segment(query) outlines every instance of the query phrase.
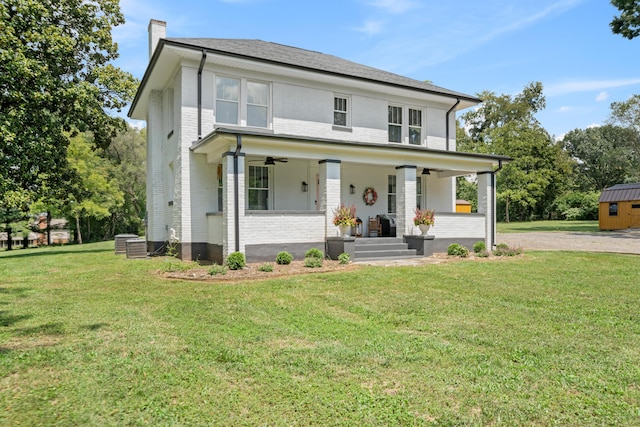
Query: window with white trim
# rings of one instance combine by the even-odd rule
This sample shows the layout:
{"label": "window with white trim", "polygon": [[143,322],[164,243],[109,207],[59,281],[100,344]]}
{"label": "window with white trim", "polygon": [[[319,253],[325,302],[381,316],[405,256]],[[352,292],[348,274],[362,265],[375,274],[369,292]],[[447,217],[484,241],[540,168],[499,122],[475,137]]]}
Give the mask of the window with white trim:
{"label": "window with white trim", "polygon": [[419,176],[416,179],[416,207],[421,210],[422,200],[422,178],[423,177]]}
{"label": "window with white trim", "polygon": [[240,90],[240,80],[238,79],[228,77],[216,76],[216,122],[234,124],[239,124]]}
{"label": "window with white trim", "polygon": [[408,111],[409,115],[409,124],[408,122],[409,130],[409,144],[416,145],[421,145],[422,139],[421,140],[422,130],[422,110],[412,109],[410,107]]}
{"label": "window with white trim", "polygon": [[247,81],[247,126],[260,127],[266,128],[268,125],[269,84],[251,81]]}
{"label": "window with white trim", "polygon": [[402,143],[402,107],[389,105],[388,110],[388,138],[389,142]]}
{"label": "window with white trim", "polygon": [[249,165],[248,184],[248,210],[268,210],[269,192],[269,166],[255,166]]}
{"label": "window with white trim", "polygon": [[348,106],[349,102],[347,97],[343,96],[334,96],[334,120],[333,125],[338,126],[346,127],[350,126],[349,121]]}
{"label": "window with white trim", "polygon": [[388,179],[387,202],[387,206],[388,204],[387,210],[389,214],[396,214],[396,175],[388,175]]}

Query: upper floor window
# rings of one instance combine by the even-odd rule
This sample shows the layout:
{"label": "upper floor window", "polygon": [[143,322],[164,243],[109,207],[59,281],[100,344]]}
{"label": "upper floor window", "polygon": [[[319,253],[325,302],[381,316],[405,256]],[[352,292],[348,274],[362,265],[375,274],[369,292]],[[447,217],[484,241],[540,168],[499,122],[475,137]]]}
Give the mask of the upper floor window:
{"label": "upper floor window", "polygon": [[348,98],[343,96],[334,96],[334,125],[346,127],[349,126],[348,119]]}
{"label": "upper floor window", "polygon": [[388,106],[388,138],[389,142],[393,142],[402,143],[402,107],[394,106]]}
{"label": "upper floor window", "polygon": [[216,122],[235,124],[239,124],[239,120],[240,80],[235,78],[223,77],[218,76],[216,79]]}
{"label": "upper floor window", "polygon": [[259,82],[223,76],[216,76],[215,83],[215,93],[216,97],[215,106],[215,121],[218,123],[225,123],[244,126],[260,127],[265,128],[269,127],[270,87],[268,83]]}
{"label": "upper floor window", "polygon": [[409,109],[409,143],[415,145],[421,145],[422,123],[422,111],[414,109]]}
{"label": "upper floor window", "polygon": [[247,83],[247,125],[257,127],[267,127],[268,123],[268,110],[269,88],[268,84],[250,81],[249,81]]}

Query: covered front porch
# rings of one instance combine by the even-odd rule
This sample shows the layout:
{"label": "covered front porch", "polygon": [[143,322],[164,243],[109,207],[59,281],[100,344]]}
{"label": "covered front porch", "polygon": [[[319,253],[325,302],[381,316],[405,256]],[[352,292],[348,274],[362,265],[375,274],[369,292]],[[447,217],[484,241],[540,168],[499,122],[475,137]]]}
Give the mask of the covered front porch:
{"label": "covered front porch", "polygon": [[[204,212],[204,230],[210,260],[221,262],[233,251],[244,252],[248,261],[273,261],[278,252],[285,250],[300,258],[311,246],[327,251],[327,241],[340,235],[333,223],[333,212],[340,204],[353,205],[362,223],[355,238],[379,236],[392,237],[391,228],[399,239],[420,234],[413,221],[415,207],[436,209],[436,223],[429,233],[435,237],[435,249],[440,251],[452,242],[470,245],[482,239],[489,246],[495,243],[494,196],[494,171],[503,159],[495,157],[403,146],[310,140],[236,130],[218,129],[191,149],[198,164],[216,171],[217,189],[201,196],[213,198],[208,205],[218,208]],[[455,176],[476,174],[478,184],[478,213],[455,213]],[[384,217],[389,223],[386,232],[370,233],[369,218]]]}

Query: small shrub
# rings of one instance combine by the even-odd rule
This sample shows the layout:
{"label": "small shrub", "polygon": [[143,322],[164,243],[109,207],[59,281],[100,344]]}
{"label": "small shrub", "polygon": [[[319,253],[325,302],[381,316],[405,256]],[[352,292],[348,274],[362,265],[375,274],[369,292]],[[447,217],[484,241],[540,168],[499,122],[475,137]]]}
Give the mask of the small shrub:
{"label": "small shrub", "polygon": [[305,254],[305,259],[308,258],[316,258],[323,259],[323,252],[316,248],[310,248]]}
{"label": "small shrub", "polygon": [[516,256],[521,254],[522,252],[522,248],[517,248],[509,247],[506,243],[502,243],[497,245],[495,250],[494,251],[494,255],[499,256]]}
{"label": "small shrub", "polygon": [[244,254],[240,252],[233,252],[228,256],[227,261],[227,265],[229,269],[234,270],[238,270],[244,268],[246,265],[246,259]]}
{"label": "small shrub", "polygon": [[484,241],[477,241],[473,246],[473,252],[477,254],[481,252],[486,251],[486,245]]}
{"label": "small shrub", "polygon": [[306,257],[304,261],[304,266],[310,268],[317,268],[322,267],[323,263],[323,259],[322,258],[314,257]]}
{"label": "small shrub", "polygon": [[466,257],[468,257],[469,253],[469,251],[466,247],[456,243],[452,243],[452,244],[448,246],[447,254],[451,256]]}
{"label": "small shrub", "polygon": [[228,267],[225,265],[223,265],[214,264],[209,268],[208,273],[211,275],[224,275],[227,273]]}
{"label": "small shrub", "polygon": [[273,267],[272,265],[268,263],[263,263],[265,264],[260,265],[258,269],[259,271],[266,272],[273,272]]}
{"label": "small shrub", "polygon": [[483,250],[476,253],[477,258],[478,257],[485,258],[490,256],[490,252],[486,250]]}
{"label": "small shrub", "polygon": [[350,261],[350,255],[347,253],[341,253],[338,257],[340,264],[348,264]]}
{"label": "small shrub", "polygon": [[293,255],[291,253],[284,251],[277,253],[276,260],[277,264],[282,265],[287,265],[291,263],[293,259]]}

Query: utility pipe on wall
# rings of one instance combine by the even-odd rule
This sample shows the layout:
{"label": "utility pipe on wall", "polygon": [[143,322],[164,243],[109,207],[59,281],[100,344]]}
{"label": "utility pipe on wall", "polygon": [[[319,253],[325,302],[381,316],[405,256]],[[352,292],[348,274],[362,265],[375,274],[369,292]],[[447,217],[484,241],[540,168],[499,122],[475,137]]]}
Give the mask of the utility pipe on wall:
{"label": "utility pipe on wall", "polygon": [[242,136],[237,134],[237,142],[236,149],[233,156],[234,158],[234,221],[235,243],[235,250],[237,253],[240,249],[239,240],[240,236],[239,215],[239,158],[240,152],[242,148]]}
{"label": "utility pipe on wall", "polygon": [[450,137],[450,130],[449,119],[450,113],[454,111],[461,101],[460,98],[456,98],[456,103],[447,111],[446,116],[446,150],[449,151],[450,149],[450,141],[449,143]]}
{"label": "utility pipe on wall", "polygon": [[197,81],[197,117],[197,140],[200,140],[202,137],[202,73],[203,69],[206,59],[206,51],[202,49],[202,56],[198,70]]}

